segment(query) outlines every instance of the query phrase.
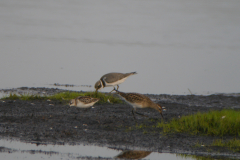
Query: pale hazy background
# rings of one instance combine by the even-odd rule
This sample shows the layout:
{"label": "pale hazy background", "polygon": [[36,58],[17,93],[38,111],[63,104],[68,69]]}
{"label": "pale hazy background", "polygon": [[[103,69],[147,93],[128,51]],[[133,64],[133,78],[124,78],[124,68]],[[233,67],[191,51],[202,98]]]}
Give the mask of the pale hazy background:
{"label": "pale hazy background", "polygon": [[[50,85],[56,83],[82,85],[92,85],[92,87],[65,88],[67,89],[91,91],[96,81],[104,74],[110,72],[128,72],[137,71],[138,74],[128,78],[120,87],[120,91],[160,94],[190,94],[188,88],[195,94],[209,94],[222,92],[226,93],[239,92],[240,88],[240,0],[170,0],[166,1],[154,0],[104,0],[100,1],[95,0],[0,0],[0,89],[18,87],[55,87]],[[107,92],[113,88],[105,88],[101,91]]]}

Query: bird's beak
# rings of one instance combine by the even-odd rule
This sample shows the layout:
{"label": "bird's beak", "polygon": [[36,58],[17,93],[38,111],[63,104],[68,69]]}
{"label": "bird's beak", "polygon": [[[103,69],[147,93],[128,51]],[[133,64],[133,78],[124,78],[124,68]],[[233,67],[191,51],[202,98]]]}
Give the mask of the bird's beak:
{"label": "bird's beak", "polygon": [[161,112],[162,119],[164,120],[163,114]]}

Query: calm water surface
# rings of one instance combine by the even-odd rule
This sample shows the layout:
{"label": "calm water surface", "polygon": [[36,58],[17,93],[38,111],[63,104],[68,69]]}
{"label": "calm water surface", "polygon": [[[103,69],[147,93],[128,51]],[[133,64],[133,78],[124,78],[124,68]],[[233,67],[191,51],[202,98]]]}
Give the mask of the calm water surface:
{"label": "calm water surface", "polygon": [[[39,159],[45,159],[43,160],[52,159],[50,160],[57,159],[64,159],[62,160],[69,159],[67,160],[76,159],[80,159],[86,157],[98,158],[99,157],[112,159],[110,158],[117,158],[118,156],[121,158],[129,158],[128,154],[129,155],[134,153],[131,153],[124,151],[112,149],[111,148],[87,145],[50,145],[52,144],[44,145],[38,145],[31,143],[26,143],[14,140],[7,140],[1,139],[0,142],[0,146],[2,150],[4,149],[9,151],[1,152],[0,154],[0,158],[7,159],[22,159],[26,160]],[[147,151],[139,151],[139,150],[134,154],[136,155],[140,154],[143,155],[141,158],[152,160],[164,159],[179,160],[194,160],[194,158],[189,157],[185,157],[185,158],[179,155],[175,154],[167,153],[149,152],[145,153]],[[123,152],[125,152],[125,155],[120,157],[119,155],[123,155]],[[134,151],[130,151],[130,152],[134,152]]]}
{"label": "calm water surface", "polygon": [[[200,1],[192,0],[149,1],[135,0],[125,0],[119,1],[105,0],[101,1],[93,0],[87,1],[71,0],[67,1],[61,0],[10,0],[0,0],[0,73],[1,77],[0,88],[27,87],[56,87],[50,85],[55,83],[81,85],[92,85],[92,87],[75,87],[70,89],[77,90],[92,91],[94,83],[104,74],[110,72],[128,72],[137,71],[138,74],[128,78],[120,87],[120,91],[160,94],[190,94],[189,90],[194,94],[231,93],[240,91],[240,76],[239,72],[240,66],[240,17],[240,0],[204,0]],[[101,91],[108,92],[113,88],[106,88]]]}

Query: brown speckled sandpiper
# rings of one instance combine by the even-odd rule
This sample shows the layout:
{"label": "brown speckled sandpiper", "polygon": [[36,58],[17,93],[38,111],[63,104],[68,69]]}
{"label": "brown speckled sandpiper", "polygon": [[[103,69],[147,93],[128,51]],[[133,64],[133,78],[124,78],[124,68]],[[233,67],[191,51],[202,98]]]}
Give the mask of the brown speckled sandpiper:
{"label": "brown speckled sandpiper", "polygon": [[135,120],[135,117],[134,112],[140,115],[144,116],[146,116],[137,112],[136,111],[137,108],[152,108],[156,110],[161,114],[161,115],[163,119],[162,111],[162,107],[158,104],[154,103],[150,98],[142,94],[136,93],[127,93],[121,92],[117,90],[114,87],[114,89],[116,92],[118,94],[129,104],[132,106],[133,106],[132,113]]}
{"label": "brown speckled sandpiper", "polygon": [[71,106],[69,107],[74,106],[81,108],[88,108],[92,106],[97,102],[100,100],[98,98],[94,98],[85,96],[80,96],[76,98],[71,100],[70,99],[69,105]]}
{"label": "brown speckled sandpiper", "polygon": [[[103,75],[100,79],[100,80],[95,83],[95,87],[96,91],[97,91],[105,87],[108,87],[113,86],[111,87],[117,86],[117,90],[119,88],[119,84],[123,83],[128,77],[132,75],[137,74],[136,72],[126,73],[116,73],[112,72],[114,73],[110,73]],[[113,91],[112,89],[111,93]]]}
{"label": "brown speckled sandpiper", "polygon": [[147,151],[135,150],[128,150],[124,151],[119,154],[115,157],[113,158],[128,159],[141,159],[146,157],[152,153],[151,151]]}

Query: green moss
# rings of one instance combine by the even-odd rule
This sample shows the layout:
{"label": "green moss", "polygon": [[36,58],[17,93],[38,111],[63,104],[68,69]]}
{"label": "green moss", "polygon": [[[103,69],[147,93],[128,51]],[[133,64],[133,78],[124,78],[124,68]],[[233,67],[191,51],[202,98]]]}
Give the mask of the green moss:
{"label": "green moss", "polygon": [[25,100],[48,100],[46,99],[55,100],[64,101],[68,101],[71,99],[73,99],[79,96],[89,96],[95,98],[100,98],[100,101],[97,103],[109,103],[108,101],[109,99],[110,103],[122,103],[122,102],[119,98],[115,97],[111,94],[100,93],[94,92],[61,92],[56,94],[47,96],[33,95],[26,94],[24,95],[10,94],[9,96],[1,98],[4,100],[18,100],[16,99]]}
{"label": "green moss", "polygon": [[238,152],[240,152],[240,140],[235,138],[235,139],[230,140],[226,141],[221,140],[223,139],[214,140],[212,144],[209,146],[215,146],[226,147],[233,151]]}
{"label": "green moss", "polygon": [[175,132],[185,132],[193,134],[201,134],[219,136],[229,135],[240,136],[240,111],[228,110],[224,110],[220,111],[210,111],[207,113],[199,113],[191,115],[185,116],[183,116],[179,119],[174,119],[168,123],[160,122],[157,125],[158,128],[163,128],[164,133]]}
{"label": "green moss", "polygon": [[[181,157],[186,159],[189,158],[197,160],[215,160],[216,158],[215,157],[207,156],[201,156],[193,155],[181,154],[177,154],[178,157]],[[233,160],[231,158],[227,158],[223,157],[225,158],[220,159],[222,158],[218,159],[216,160],[224,160],[222,159],[227,160]]]}
{"label": "green moss", "polygon": [[0,99],[5,100],[19,100],[17,99],[24,100],[43,100],[48,98],[46,96],[32,95],[27,94],[23,95],[18,95],[10,93],[10,95],[2,98]]}

